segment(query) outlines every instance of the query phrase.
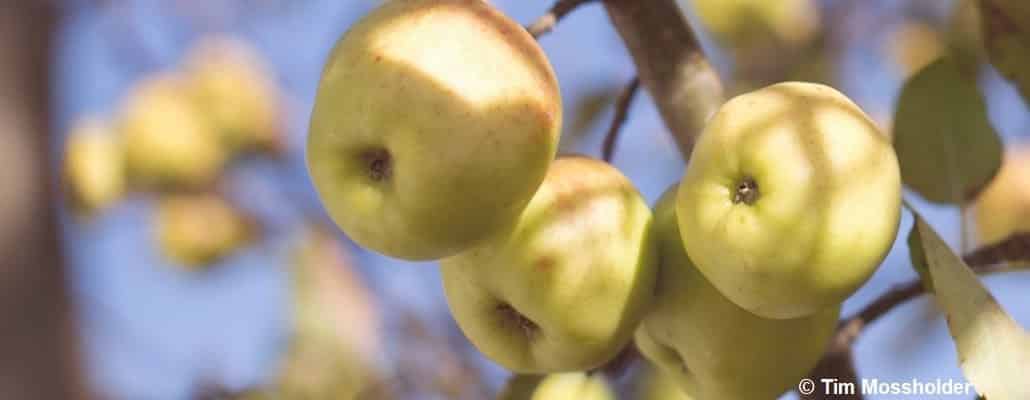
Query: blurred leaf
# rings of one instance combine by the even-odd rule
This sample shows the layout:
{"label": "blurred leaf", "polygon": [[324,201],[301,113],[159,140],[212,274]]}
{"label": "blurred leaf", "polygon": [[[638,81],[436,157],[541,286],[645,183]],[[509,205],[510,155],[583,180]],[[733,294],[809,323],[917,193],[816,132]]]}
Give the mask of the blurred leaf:
{"label": "blurred leaf", "polygon": [[381,331],[378,312],[373,304],[371,293],[360,280],[347,254],[337,239],[325,229],[309,228],[302,238],[291,273],[294,310],[292,339],[277,384],[281,398],[332,399],[389,398],[386,393],[381,393],[381,380],[372,360],[382,351],[379,339]]}
{"label": "blurred leaf", "polygon": [[567,149],[574,145],[576,141],[582,139],[601,119],[606,114],[605,112],[615,101],[621,90],[620,86],[614,85],[595,89],[580,96],[574,106],[573,119],[569,128],[563,136],[562,147]]}
{"label": "blurred leaf", "polygon": [[1000,139],[988,119],[985,103],[974,83],[964,75],[953,58],[946,56],[929,65],[910,78],[905,84],[899,97],[893,128],[894,143],[899,159],[904,183],[928,200],[937,203],[961,204],[975,197],[1000,168],[1002,149]]}
{"label": "blurred leaf", "polygon": [[1014,84],[1021,93],[1026,104],[1030,104],[1030,3],[1026,0],[979,0],[982,21],[984,46],[987,50],[988,56],[993,65],[1008,79]]}
{"label": "blurred leaf", "polygon": [[949,330],[955,342],[963,372],[979,393],[990,399],[1030,399],[1030,380],[1026,379],[1026,368],[1030,363],[1030,336],[1004,311],[971,270],[946,244],[933,229],[916,213],[914,229],[918,230],[920,246],[926,257],[928,274],[934,284],[936,302],[946,313]]}

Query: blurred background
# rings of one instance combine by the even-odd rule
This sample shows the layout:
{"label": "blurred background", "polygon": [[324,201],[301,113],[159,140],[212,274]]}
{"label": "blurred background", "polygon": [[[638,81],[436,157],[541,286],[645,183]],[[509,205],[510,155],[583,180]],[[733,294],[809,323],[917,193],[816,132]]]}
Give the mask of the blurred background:
{"label": "blurred background", "polygon": [[[321,68],[331,46],[347,27],[380,2],[371,0],[70,0],[47,2],[2,1],[0,87],[5,93],[0,117],[4,186],[0,200],[0,226],[26,227],[0,230],[6,262],[3,290],[17,291],[22,284],[48,283],[53,292],[28,293],[26,304],[37,308],[4,308],[4,313],[58,312],[64,322],[45,325],[29,316],[17,320],[78,346],[78,359],[55,359],[82,367],[68,373],[77,390],[99,399],[159,400],[226,398],[345,399],[349,398],[480,399],[492,397],[508,374],[479,355],[466,341],[449,315],[435,264],[401,262],[360,249],[329,222],[305,171],[304,147],[307,124]],[[979,42],[979,22],[968,0],[680,0],[731,95],[783,80],[823,81],[842,90],[889,132],[898,92],[906,78],[944,52],[953,51],[974,65],[992,124],[1009,150],[1004,164],[1030,163],[1030,152],[1018,150],[1030,135],[1030,110],[1015,88],[986,63]],[[599,4],[577,9],[540,41],[559,77],[566,115],[561,151],[598,155],[619,91],[635,73],[625,48]],[[944,321],[929,298],[906,303],[864,333],[854,350],[859,376],[889,381],[963,379]],[[652,202],[681,175],[685,164],[646,94],[635,100],[613,161]],[[927,203],[911,192],[906,196],[955,247],[969,249],[987,236],[1008,234],[985,231],[990,216],[1030,222],[1030,189],[1019,199],[997,207],[1022,208],[1018,218],[1004,210],[981,212],[964,240],[960,209]],[[847,316],[895,284],[916,278],[904,238],[912,222],[906,213],[896,245],[877,274],[843,308]],[[984,278],[999,301],[1023,326],[1030,326],[1030,273],[1023,270]],[[550,0],[492,0],[495,5],[521,24],[529,24],[553,5]],[[56,351],[20,337],[1,348],[31,357]],[[1030,173],[1009,172],[1009,186],[1030,187]],[[58,242],[23,243],[30,231],[41,237],[57,236]],[[0,383],[30,369],[19,372],[0,369]],[[0,398],[21,398],[0,388]],[[25,139],[18,129],[41,133]]]}

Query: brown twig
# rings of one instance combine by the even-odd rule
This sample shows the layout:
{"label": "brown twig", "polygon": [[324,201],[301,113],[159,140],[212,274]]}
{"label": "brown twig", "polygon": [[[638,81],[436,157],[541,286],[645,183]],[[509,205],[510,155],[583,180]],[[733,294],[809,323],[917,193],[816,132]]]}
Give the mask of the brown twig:
{"label": "brown twig", "polygon": [[540,17],[526,28],[529,33],[535,38],[537,38],[551,31],[557,23],[561,19],[575,9],[584,4],[595,1],[596,0],[558,0],[547,13]]}
{"label": "brown twig", "polygon": [[631,106],[639,87],[639,79],[635,77],[630,80],[621,93],[615,105],[615,113],[613,119],[605,137],[602,147],[602,158],[607,162],[611,162],[615,147],[616,142],[622,127],[627,119],[630,107]]}

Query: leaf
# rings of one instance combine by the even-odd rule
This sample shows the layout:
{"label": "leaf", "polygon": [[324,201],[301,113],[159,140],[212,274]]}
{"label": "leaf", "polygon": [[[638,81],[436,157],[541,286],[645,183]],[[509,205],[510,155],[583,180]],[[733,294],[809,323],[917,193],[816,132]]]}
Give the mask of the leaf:
{"label": "leaf", "polygon": [[922,240],[916,225],[913,225],[907,239],[907,243],[909,247],[910,258],[913,268],[918,274],[923,285],[927,292],[933,293],[933,283],[929,273],[926,256],[921,245]]}
{"label": "leaf", "polygon": [[999,137],[988,120],[985,103],[973,80],[964,75],[952,56],[945,56],[925,67],[907,81],[900,94],[893,126],[895,149],[899,158],[903,182],[926,199],[936,203],[961,204],[975,197],[997,172],[1001,165],[1002,147]]}
{"label": "leaf", "polygon": [[999,71],[1004,76],[1013,83],[1022,95],[1026,104],[1030,104],[1030,4],[1025,0],[979,0],[983,31],[983,42],[991,62]]}
{"label": "leaf", "polygon": [[932,280],[936,302],[945,311],[949,329],[957,348],[961,368],[966,376],[982,395],[989,399],[1030,399],[1030,380],[1026,380],[1026,366],[1030,364],[1030,335],[1005,312],[972,271],[945,243],[935,231],[917,214],[914,229],[918,231],[919,241],[918,245],[926,256],[928,274]]}
{"label": "leaf", "polygon": [[567,138],[572,139],[566,143],[562,142],[562,147],[566,149],[571,148],[576,144],[573,142],[579,140],[589,133],[590,129],[594,127],[603,116],[606,115],[605,111],[614,103],[620,92],[621,88],[616,85],[604,86],[606,87],[597,88],[579,97],[574,106],[574,116],[570,123],[569,128],[565,131],[568,134],[563,135],[563,140]]}

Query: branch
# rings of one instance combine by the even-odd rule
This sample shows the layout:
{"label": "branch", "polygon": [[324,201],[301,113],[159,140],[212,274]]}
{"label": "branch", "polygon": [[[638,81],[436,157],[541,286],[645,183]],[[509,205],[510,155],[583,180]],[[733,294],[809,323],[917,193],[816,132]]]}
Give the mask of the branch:
{"label": "branch", "polygon": [[[924,294],[926,290],[921,281],[917,279],[893,288],[876,299],[854,315],[845,319],[840,322],[835,336],[827,353],[808,377],[818,382],[818,377],[830,377],[837,378],[844,382],[849,382],[846,377],[834,371],[843,371],[854,370],[850,355],[851,347],[866,326],[879,319],[899,305]],[[1012,235],[1000,242],[977,249],[963,256],[965,263],[978,274],[997,272],[999,264],[1004,262],[1030,259],[1030,233],[1025,232]],[[804,398],[821,398],[814,394]],[[851,383],[858,379],[852,376]]]}
{"label": "branch", "polygon": [[604,4],[612,22],[622,38],[634,61],[641,83],[650,93],[685,159],[689,157],[695,138],[701,131],[710,116],[724,101],[723,89],[718,75],[705,56],[699,42],[675,0],[605,0]]}
{"label": "branch", "polygon": [[629,109],[638,90],[639,86],[639,79],[635,76],[624,88],[617,101],[615,107],[615,113],[612,121],[603,143],[602,150],[602,158],[607,162],[611,162],[613,155],[617,138],[628,116]]}
{"label": "branch", "polygon": [[595,1],[596,0],[558,0],[547,13],[540,17],[530,25],[525,28],[535,39],[551,31],[557,23],[561,19],[575,9],[584,4]]}

